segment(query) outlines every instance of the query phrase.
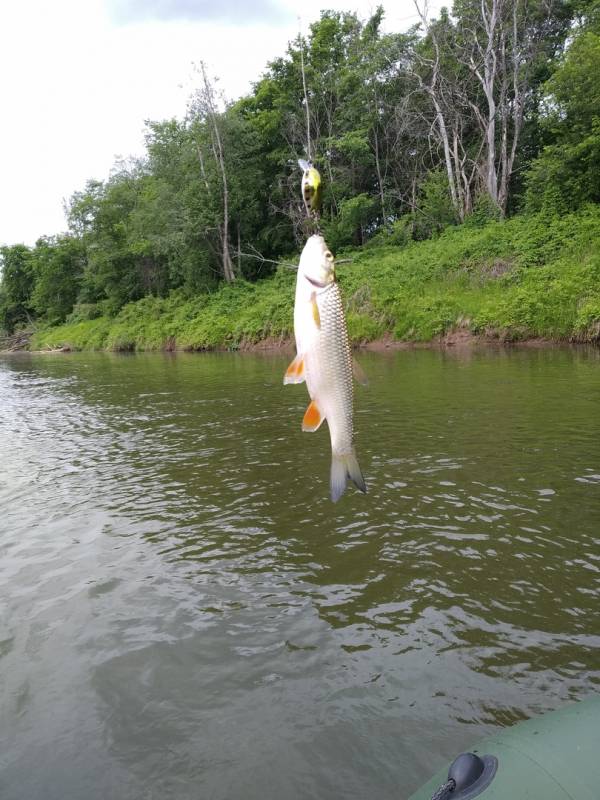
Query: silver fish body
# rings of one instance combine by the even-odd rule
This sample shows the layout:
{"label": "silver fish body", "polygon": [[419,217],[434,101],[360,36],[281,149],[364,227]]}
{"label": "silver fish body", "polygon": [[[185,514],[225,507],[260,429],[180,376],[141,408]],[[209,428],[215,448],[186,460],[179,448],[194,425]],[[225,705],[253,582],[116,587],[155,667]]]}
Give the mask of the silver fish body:
{"label": "silver fish body", "polygon": [[354,449],[353,420],[353,374],[352,359],[341,294],[336,282],[333,258],[321,235],[310,237],[303,251],[298,272],[294,313],[294,323],[297,353],[284,378],[284,383],[299,383],[305,380],[311,401],[303,419],[303,430],[314,431],[327,419],[331,441],[332,459],[330,482],[331,498],[335,503],[345,491],[348,476],[362,492],[366,492],[366,485],[359,466]]}

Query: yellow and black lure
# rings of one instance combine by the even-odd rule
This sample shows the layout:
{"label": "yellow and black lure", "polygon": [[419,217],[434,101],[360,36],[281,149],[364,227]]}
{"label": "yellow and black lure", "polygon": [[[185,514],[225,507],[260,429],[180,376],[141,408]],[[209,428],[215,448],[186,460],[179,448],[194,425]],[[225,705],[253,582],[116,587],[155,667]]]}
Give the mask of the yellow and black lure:
{"label": "yellow and black lure", "polygon": [[303,159],[299,159],[298,163],[303,172],[301,185],[302,195],[308,217],[318,222],[320,216],[322,201],[322,183],[319,171],[309,162]]}

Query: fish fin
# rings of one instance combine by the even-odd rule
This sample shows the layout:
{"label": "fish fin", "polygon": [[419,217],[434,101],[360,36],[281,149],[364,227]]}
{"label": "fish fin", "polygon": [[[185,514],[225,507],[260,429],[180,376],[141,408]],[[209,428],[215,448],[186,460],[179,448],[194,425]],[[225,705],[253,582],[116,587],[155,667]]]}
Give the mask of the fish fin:
{"label": "fish fin", "polygon": [[306,432],[313,432],[317,430],[323,422],[324,418],[316,402],[313,400],[309,405],[304,415],[302,426],[302,430]]}
{"label": "fish fin", "polygon": [[313,291],[311,295],[312,314],[315,324],[320,331],[321,323],[320,314],[316,298],[316,292]]}
{"label": "fish fin", "polygon": [[298,159],[298,164],[300,168],[304,171],[309,170],[310,166],[309,162],[304,159]]}
{"label": "fish fin", "polygon": [[359,363],[353,357],[352,364],[353,376],[356,382],[364,386],[369,386],[369,380],[363,369]]}
{"label": "fish fin", "polygon": [[347,479],[350,478],[361,492],[366,493],[367,487],[354,451],[349,454],[343,455],[332,454],[331,473],[330,482],[331,498],[332,502],[337,502],[343,494],[347,485]]}
{"label": "fish fin", "polygon": [[297,384],[305,381],[305,370],[304,357],[300,355],[297,355],[290,364],[287,369],[284,378],[284,384]]}

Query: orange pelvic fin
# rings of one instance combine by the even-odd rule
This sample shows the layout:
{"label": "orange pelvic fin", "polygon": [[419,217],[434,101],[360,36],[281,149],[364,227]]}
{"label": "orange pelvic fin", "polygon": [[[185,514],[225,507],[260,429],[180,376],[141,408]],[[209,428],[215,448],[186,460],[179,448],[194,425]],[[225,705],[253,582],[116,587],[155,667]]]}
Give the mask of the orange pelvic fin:
{"label": "orange pelvic fin", "polygon": [[315,401],[311,401],[305,413],[302,424],[302,430],[308,432],[313,432],[317,430],[323,422],[324,418],[318,406]]}
{"label": "orange pelvic fin", "polygon": [[305,381],[305,368],[303,356],[297,355],[288,367],[284,377],[284,384],[297,384]]}
{"label": "orange pelvic fin", "polygon": [[312,292],[311,296],[312,312],[313,318],[316,325],[319,330],[321,327],[321,322],[319,310],[316,298],[316,292]]}

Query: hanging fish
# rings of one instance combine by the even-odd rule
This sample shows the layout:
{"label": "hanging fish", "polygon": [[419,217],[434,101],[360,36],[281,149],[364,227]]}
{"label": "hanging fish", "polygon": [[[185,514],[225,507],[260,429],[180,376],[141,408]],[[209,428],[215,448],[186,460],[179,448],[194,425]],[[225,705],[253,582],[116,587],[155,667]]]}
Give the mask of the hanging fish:
{"label": "hanging fish", "polygon": [[328,424],[332,450],[332,457],[330,481],[331,498],[334,503],[343,495],[349,477],[360,491],[367,492],[366,485],[357,460],[353,444],[353,365],[340,291],[335,278],[334,258],[321,235],[312,235],[303,249],[298,270],[294,312],[294,321],[297,355],[288,368],[284,378],[284,384],[306,382],[311,401],[304,416],[302,430],[315,432],[326,418]]}
{"label": "hanging fish", "polygon": [[322,185],[320,173],[312,164],[303,159],[299,159],[298,163],[303,172],[301,185],[302,195],[307,213],[309,217],[315,217],[320,214],[322,201]]}

